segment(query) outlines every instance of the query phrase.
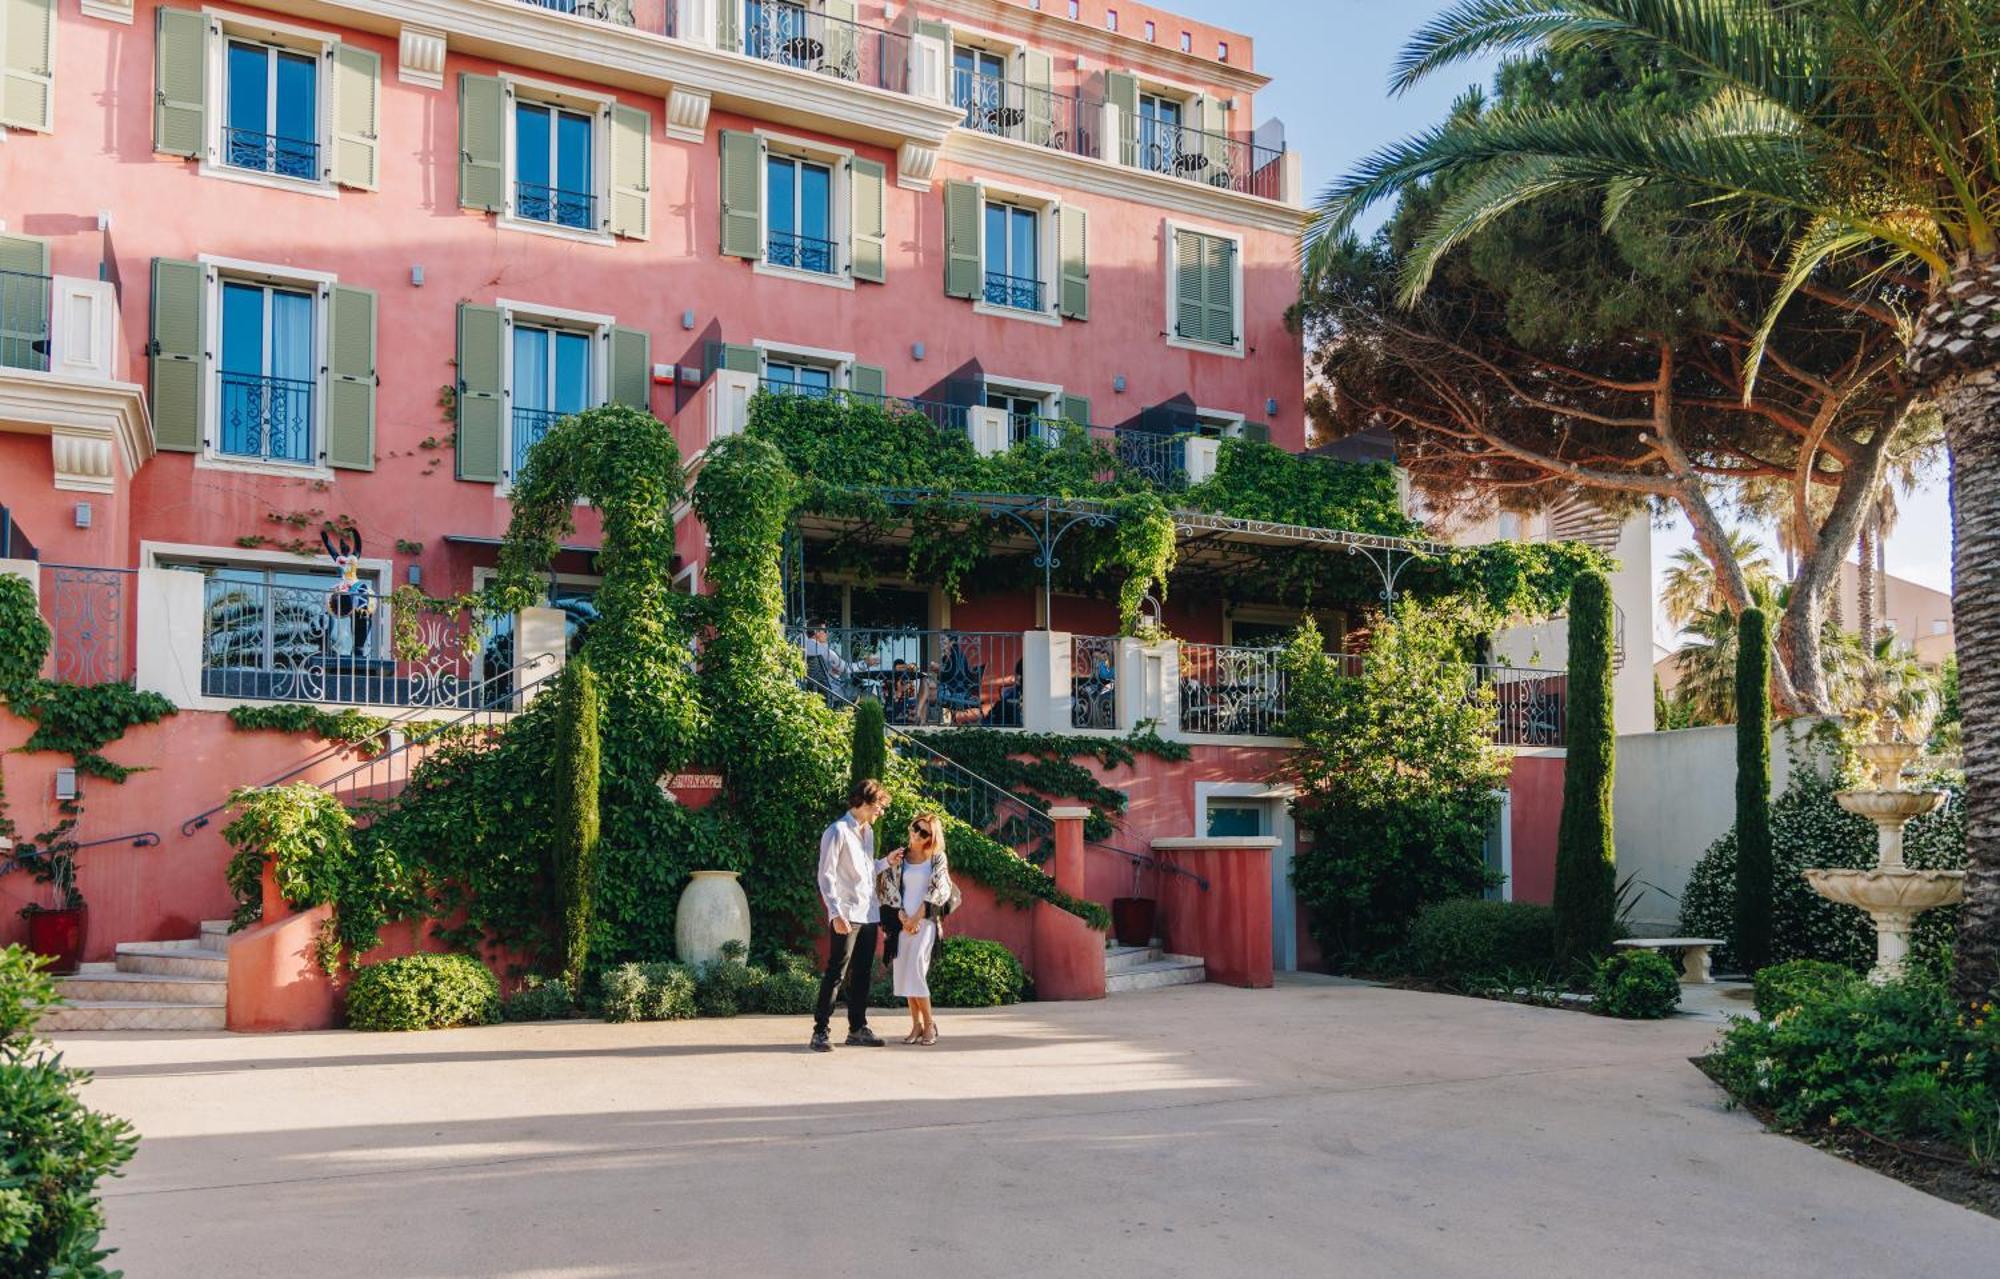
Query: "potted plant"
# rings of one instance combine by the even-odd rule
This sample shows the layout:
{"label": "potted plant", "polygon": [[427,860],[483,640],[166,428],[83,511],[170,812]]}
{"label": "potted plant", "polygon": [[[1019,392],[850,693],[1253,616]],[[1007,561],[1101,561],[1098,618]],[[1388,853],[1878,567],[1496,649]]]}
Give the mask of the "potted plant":
{"label": "potted plant", "polygon": [[55,904],[30,903],[18,912],[27,923],[29,949],[52,958],[48,971],[56,975],[75,973],[81,964],[86,939],[87,905],[76,881],[76,843],[72,836],[75,823],[71,817],[30,844],[24,844],[14,853],[15,864],[29,871],[36,883],[50,886]]}
{"label": "potted plant", "polygon": [[1114,937],[1121,946],[1149,948],[1155,935],[1157,920],[1157,900],[1140,895],[1143,864],[1134,859],[1133,866],[1134,884],[1132,896],[1112,898],[1111,907]]}

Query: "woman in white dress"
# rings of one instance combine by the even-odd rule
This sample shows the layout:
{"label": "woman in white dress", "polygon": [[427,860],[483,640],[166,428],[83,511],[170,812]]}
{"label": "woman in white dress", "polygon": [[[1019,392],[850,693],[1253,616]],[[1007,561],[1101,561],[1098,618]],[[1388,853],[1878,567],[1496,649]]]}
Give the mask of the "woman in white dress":
{"label": "woman in white dress", "polygon": [[918,814],[911,823],[901,865],[888,867],[878,879],[878,894],[886,915],[891,909],[901,915],[901,934],[892,964],[893,993],[907,1000],[913,1026],[903,1043],[929,1045],[937,1043],[937,1026],[931,1010],[928,972],[943,920],[957,904],[958,894],[950,878],[941,816],[929,811]]}

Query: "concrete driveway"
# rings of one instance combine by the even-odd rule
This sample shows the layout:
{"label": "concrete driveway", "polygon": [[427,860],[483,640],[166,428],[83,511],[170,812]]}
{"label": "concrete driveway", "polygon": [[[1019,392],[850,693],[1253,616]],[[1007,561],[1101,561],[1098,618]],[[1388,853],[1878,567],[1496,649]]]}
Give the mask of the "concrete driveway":
{"label": "concrete driveway", "polygon": [[109,1188],[110,1238],[130,1279],[165,1277],[799,1275],[1476,1276],[1984,1276],[2000,1265],[2000,1224],[1759,1129],[1686,1062],[1717,1029],[1688,1019],[1649,1025],[1443,996],[1300,980],[1269,992],[1198,986],[1075,1004],[944,1014],[938,1047],[806,1053],[804,1020],[760,1018],[651,1025],[534,1025],[412,1035],[64,1036],[71,1062],[98,1070],[90,1100],[135,1120],[145,1139],[129,1175]]}

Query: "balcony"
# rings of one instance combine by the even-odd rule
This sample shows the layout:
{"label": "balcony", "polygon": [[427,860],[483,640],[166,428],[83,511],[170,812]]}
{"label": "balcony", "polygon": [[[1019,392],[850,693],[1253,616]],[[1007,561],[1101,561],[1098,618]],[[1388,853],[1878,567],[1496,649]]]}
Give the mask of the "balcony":
{"label": "balcony", "polygon": [[517,181],[514,213],[520,219],[582,230],[597,230],[596,203],[594,194]]}
{"label": "balcony", "polygon": [[995,271],[987,271],[984,276],[983,299],[989,305],[1035,313],[1043,313],[1043,285],[1039,279],[1014,276]]}
{"label": "balcony", "polygon": [[1212,187],[1273,200],[1285,199],[1284,150],[1262,147],[1246,139],[1129,117],[1121,122],[1121,144],[1124,164]]}
{"label": "balcony", "polygon": [[1067,94],[998,77],[955,69],[953,76],[953,103],[964,111],[960,127],[994,136],[1013,138],[1060,152],[1102,158],[1098,146],[1104,103],[1075,93]]}
{"label": "balcony", "polygon": [[562,411],[522,407],[516,407],[511,410],[512,439],[510,480],[519,476],[525,467],[529,452],[557,422],[570,415]]}
{"label": "balcony", "polygon": [[239,459],[309,465],[317,460],[312,453],[314,404],[317,388],[314,381],[225,371],[220,374],[219,436],[215,446],[219,453]]}
{"label": "balcony", "polygon": [[837,246],[834,241],[773,229],[767,232],[766,261],[771,265],[818,274],[835,274],[839,267]]}
{"label": "balcony", "polygon": [[304,181],[318,181],[321,176],[318,145],[315,141],[272,135],[226,126],[222,129],[224,162],[230,166]]}
{"label": "balcony", "polygon": [[152,455],[154,446],[143,387],[129,378],[129,354],[122,336],[116,284],[111,281],[41,273],[0,272],[0,430],[50,437],[54,489],[109,494]]}

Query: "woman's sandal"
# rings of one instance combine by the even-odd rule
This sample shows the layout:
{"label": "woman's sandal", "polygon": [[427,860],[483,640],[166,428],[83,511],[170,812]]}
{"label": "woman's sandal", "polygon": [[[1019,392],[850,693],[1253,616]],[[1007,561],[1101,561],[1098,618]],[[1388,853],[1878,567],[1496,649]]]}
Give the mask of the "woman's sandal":
{"label": "woman's sandal", "polygon": [[935,1027],[931,1027],[926,1029],[921,1038],[918,1042],[923,1046],[930,1046],[935,1045],[938,1041],[938,1035]]}
{"label": "woman's sandal", "polygon": [[913,1031],[902,1039],[903,1044],[918,1044],[921,1040],[921,1032]]}

